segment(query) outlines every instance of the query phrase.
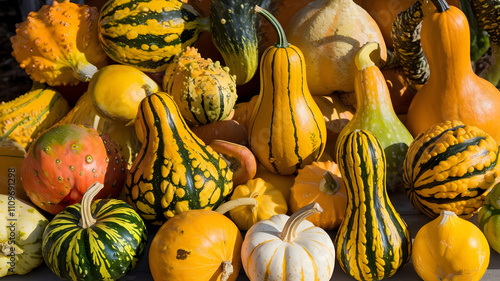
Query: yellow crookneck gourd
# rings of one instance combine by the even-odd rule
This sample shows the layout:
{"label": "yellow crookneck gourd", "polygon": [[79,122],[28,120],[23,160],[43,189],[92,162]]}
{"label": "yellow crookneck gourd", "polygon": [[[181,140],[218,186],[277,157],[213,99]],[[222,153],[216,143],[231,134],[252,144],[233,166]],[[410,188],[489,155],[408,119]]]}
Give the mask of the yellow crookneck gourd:
{"label": "yellow crookneck gourd", "polygon": [[249,145],[261,164],[267,169],[275,173],[288,175],[320,158],[324,150],[326,142],[326,126],[322,113],[309,92],[306,79],[305,61],[302,52],[296,47],[287,42],[284,31],[274,16],[267,11],[257,6],[255,10],[272,24],[278,35],[278,42],[266,50],[262,55],[260,68],[261,86],[259,96],[249,122]]}
{"label": "yellow crookneck gourd", "polygon": [[425,16],[422,23],[421,34],[422,49],[429,64],[430,74],[428,81],[416,94],[409,107],[407,117],[407,127],[414,137],[428,129],[435,124],[451,120],[458,120],[467,125],[476,126],[492,136],[496,141],[500,141],[500,102],[500,92],[493,84],[475,74],[472,68],[470,58],[470,36],[469,25],[466,17],[460,9],[449,5],[444,0],[432,0],[437,9],[435,9]]}
{"label": "yellow crookneck gourd", "polygon": [[397,116],[393,108],[389,91],[386,82],[382,73],[374,61],[370,56],[375,55],[381,51],[377,43],[373,42],[365,45],[358,53],[355,58],[355,62],[358,69],[355,79],[355,89],[357,108],[354,115],[347,125],[343,128],[338,137],[336,146],[338,149],[339,140],[345,135],[357,129],[361,129],[369,131],[376,136],[382,145],[386,156],[387,174],[387,187],[389,191],[393,191],[399,186],[403,186],[402,172],[401,168],[408,148],[413,140],[412,136]]}

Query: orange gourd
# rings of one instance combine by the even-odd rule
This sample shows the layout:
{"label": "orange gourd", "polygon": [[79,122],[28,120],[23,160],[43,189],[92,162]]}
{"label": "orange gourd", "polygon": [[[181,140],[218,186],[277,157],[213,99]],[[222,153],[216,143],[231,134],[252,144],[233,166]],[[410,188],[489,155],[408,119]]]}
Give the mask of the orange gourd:
{"label": "orange gourd", "polygon": [[315,162],[300,169],[296,177],[294,184],[291,189],[291,194],[289,202],[290,211],[293,213],[313,202],[319,203],[323,207],[323,212],[310,215],[308,218],[313,224],[326,230],[331,230],[337,228],[341,223],[344,217],[347,204],[347,193],[338,165],[334,162],[329,160],[321,162]]}
{"label": "orange gourd", "polygon": [[491,135],[496,141],[500,141],[500,103],[500,92],[493,84],[475,74],[472,68],[470,58],[470,38],[469,25],[466,17],[462,11],[456,7],[447,5],[444,0],[432,0],[437,8],[425,16],[422,23],[421,34],[422,49],[428,61],[430,70],[430,77],[426,84],[417,92],[410,105],[408,111],[406,124],[410,132],[414,137],[420,133],[425,131],[435,124],[449,120],[458,120],[468,125],[476,126]]}

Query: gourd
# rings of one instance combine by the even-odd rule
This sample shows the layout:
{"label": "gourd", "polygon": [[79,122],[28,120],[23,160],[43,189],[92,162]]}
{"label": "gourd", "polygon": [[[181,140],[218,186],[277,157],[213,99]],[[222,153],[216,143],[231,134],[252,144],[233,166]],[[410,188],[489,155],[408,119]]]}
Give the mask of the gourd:
{"label": "gourd", "polygon": [[456,120],[436,124],[417,136],[410,146],[403,164],[403,178],[406,192],[411,202],[416,209],[432,218],[437,217],[443,210],[452,211],[457,215],[466,218],[471,217],[484,204],[485,198],[499,177],[498,143],[488,134],[474,126],[468,125]]}
{"label": "gourd", "polygon": [[214,209],[227,199],[233,190],[232,172],[225,162],[211,147],[207,145],[189,129],[172,97],[164,92],[159,92],[148,96],[141,101],[135,124],[136,130],[140,140],[143,140],[141,149],[128,173],[125,188],[127,199],[131,204],[146,221],[155,224],[161,224],[178,214],[191,209]]}
{"label": "gourd", "polygon": [[414,137],[430,128],[434,124],[450,120],[458,120],[468,125],[477,127],[489,134],[498,142],[500,138],[500,132],[498,120],[500,116],[500,111],[496,110],[500,105],[500,99],[499,90],[492,84],[474,73],[470,62],[470,33],[467,19],[461,10],[453,6],[449,6],[442,0],[434,0],[435,9],[423,18],[421,33],[422,49],[429,63],[430,77],[426,84],[417,92],[410,105],[407,116],[407,128]]}
{"label": "gourd", "polygon": [[225,119],[211,123],[195,126],[190,126],[191,131],[198,137],[206,144],[210,143],[215,140],[222,140],[247,146],[248,142],[248,137],[246,128],[236,120],[229,119]]}
{"label": "gourd", "polygon": [[488,242],[492,249],[499,253],[500,253],[500,191],[500,185],[496,184],[488,194],[483,205],[479,210],[478,215],[479,228],[484,234]]}
{"label": "gourd", "polygon": [[356,66],[353,59],[363,45],[369,42],[377,42],[380,46],[381,63],[387,59],[387,52],[385,43],[379,28],[375,21],[366,11],[351,0],[315,0],[296,13],[286,28],[286,35],[290,43],[296,46],[304,53],[305,64],[307,65],[307,82],[312,95],[329,95],[336,91],[347,92],[354,92],[354,78],[356,71]]}
{"label": "gourd", "polygon": [[188,46],[172,64],[166,70],[163,80],[163,90],[168,94],[172,95],[183,117],[188,124],[195,125],[207,124],[226,119],[232,111],[237,99],[235,76],[230,74],[228,67],[222,67],[219,62],[213,62],[210,58],[206,59],[202,58],[197,49]]}
{"label": "gourd", "polygon": [[239,229],[232,221],[217,210],[198,209],[196,210],[188,210],[172,217],[162,225],[153,238],[149,250],[149,267],[154,280],[175,281],[206,281],[210,280],[233,281],[237,279],[241,266],[241,246],[243,239]]}
{"label": "gourd", "polygon": [[[387,187],[389,191],[394,191],[399,187],[403,186],[401,167],[405,157],[408,148],[413,140],[412,136],[394,112],[387,84],[380,70],[376,65],[370,55],[379,54],[379,49],[376,42],[371,42],[362,47],[355,58],[355,63],[358,70],[355,77],[356,111],[351,119],[338,135],[336,147],[338,147],[343,136],[357,129],[361,129],[369,131],[374,134],[384,150],[387,171],[386,176]],[[337,164],[341,161],[337,153]]]}
{"label": "gourd", "polygon": [[87,189],[81,202],[67,207],[53,218],[44,231],[42,248],[44,261],[54,274],[65,280],[116,280],[125,275],[135,267],[142,257],[147,244],[148,232],[143,220],[130,205],[121,200],[115,199],[100,199],[93,201],[96,195],[103,187],[102,183],[96,182]]}
{"label": "gourd", "polygon": [[106,186],[99,194],[97,198],[118,197],[123,187],[125,176],[125,167],[118,167],[118,173],[116,173],[116,160],[108,158],[108,154],[106,144],[96,130],[73,124],[64,124],[55,126],[43,132],[33,143],[27,152],[22,165],[21,174],[24,189],[33,203],[40,208],[54,215],[63,210],[66,206],[80,202],[84,193],[93,182],[98,181]]}
{"label": "gourd", "polygon": [[260,5],[265,1],[259,0],[214,0],[210,2],[210,31],[214,45],[218,49],[224,60],[225,65],[229,67],[230,73],[236,76],[236,85],[242,85],[251,80],[257,70],[259,62],[258,40],[256,26],[257,16],[254,10],[255,5]]}
{"label": "gourd", "polygon": [[69,112],[70,108],[66,100],[62,97],[60,93],[55,90],[51,87],[37,82],[34,82],[30,90],[22,95],[10,101],[0,103],[0,140],[9,139],[21,144],[26,150],[31,143],[41,132],[55,124]]}
{"label": "gourd", "polygon": [[412,245],[409,229],[405,222],[395,209],[388,195],[385,183],[386,173],[386,158],[383,148],[377,138],[367,130],[355,130],[341,137],[337,152],[339,168],[346,187],[348,200],[345,216],[337,232],[335,239],[335,246],[337,250],[337,259],[343,271],[357,280],[379,280],[391,277],[409,261]]}
{"label": "gourd", "polygon": [[244,270],[251,281],[266,280],[329,280],[333,274],[335,263],[335,250],[333,242],[327,232],[320,228],[315,226],[306,219],[309,215],[323,211],[318,203],[312,203],[296,212],[290,217],[284,214],[276,215],[268,219],[256,223],[248,230],[243,241],[241,253],[241,257]]}
{"label": "gourd", "polygon": [[12,140],[0,140],[0,194],[10,195],[23,200],[28,201],[30,200],[25,191],[24,190],[21,179],[21,168],[26,152],[23,146]]}
{"label": "gourd", "polygon": [[318,161],[306,166],[298,171],[293,185],[291,188],[291,193],[289,203],[290,210],[293,214],[303,207],[314,202],[318,203],[322,206],[323,212],[311,215],[307,218],[316,226],[328,230],[332,230],[339,227],[345,215],[345,211],[347,203],[347,192],[338,165],[332,161],[328,160],[326,161]]}
{"label": "gourd", "polygon": [[268,12],[257,6],[256,11],[269,21],[275,27],[279,39],[277,43],[266,50],[262,56],[260,68],[261,86],[259,95],[250,118],[248,131],[249,145],[259,161],[264,167],[272,172],[280,174],[292,174],[302,167],[320,158],[324,150],[326,142],[326,127],[323,115],[309,92],[306,76],[305,61],[301,50],[287,42],[283,29],[273,16]]}
{"label": "gourd", "polygon": [[[240,230],[246,231],[257,222],[268,219],[272,216],[280,214],[286,214],[288,210],[287,202],[284,198],[280,190],[276,188],[270,183],[260,178],[255,178],[235,187],[229,202],[227,204],[226,208],[230,209],[229,212],[230,217]],[[237,204],[238,201],[247,202],[250,204],[233,208],[232,207],[233,204]],[[218,212],[225,213],[225,209],[221,210],[222,207],[218,207]],[[229,204],[232,201],[237,202],[230,205]]]}
{"label": "gourd", "polygon": [[94,129],[101,135],[106,134],[112,139],[115,144],[119,154],[127,161],[127,168],[130,168],[141,147],[141,144],[136,134],[134,126],[127,126],[127,124],[121,121],[117,121],[104,117],[98,114],[96,109],[93,105],[93,99],[90,91],[86,91],[77,101],[75,105],[56,125],[69,124],[75,124]]}
{"label": "gourd", "polygon": [[130,65],[146,72],[163,72],[169,64],[173,62],[175,56],[181,53],[186,47],[195,43],[201,32],[208,30],[208,23],[194,10],[192,6],[179,0],[148,1],[144,0],[114,0],[104,3],[99,15],[99,40],[104,50],[113,60],[123,64]]}
{"label": "gourd", "polygon": [[265,168],[261,163],[257,162],[257,170],[254,178],[261,178],[267,182],[271,184],[276,188],[280,190],[284,197],[288,203],[290,198],[291,192],[291,188],[294,184],[295,176],[294,174],[288,175],[283,175],[274,173]]}
{"label": "gourd", "polygon": [[28,273],[43,263],[42,251],[42,235],[45,228],[49,222],[37,209],[24,201],[16,198],[10,195],[0,194],[0,225],[3,225],[0,229],[0,277],[16,274],[23,275]]}
{"label": "gourd", "polygon": [[108,64],[109,59],[99,43],[97,25],[99,14],[97,8],[85,5],[72,3],[68,0],[62,1],[53,1],[51,5],[44,5],[37,12],[33,11],[28,15],[26,20],[19,24],[16,30],[16,34],[11,39],[14,58],[18,61],[20,65],[33,80],[42,83],[46,83],[51,86],[68,85],[74,85],[84,82],[88,82],[95,72],[102,67]]}
{"label": "gourd", "polygon": [[442,210],[438,217],[424,225],[418,232],[414,239],[412,259],[415,270],[420,277],[424,280],[468,280],[477,281],[481,279],[489,265],[490,259],[490,249],[487,240],[479,228],[472,223],[457,216],[451,211]]}
{"label": "gourd", "polygon": [[152,79],[143,72],[133,66],[117,64],[113,64],[104,67],[97,71],[90,81],[88,87],[87,91],[92,103],[94,109],[100,117],[124,123],[130,126],[135,121],[140,101],[149,93],[153,93],[160,90],[159,85]]}

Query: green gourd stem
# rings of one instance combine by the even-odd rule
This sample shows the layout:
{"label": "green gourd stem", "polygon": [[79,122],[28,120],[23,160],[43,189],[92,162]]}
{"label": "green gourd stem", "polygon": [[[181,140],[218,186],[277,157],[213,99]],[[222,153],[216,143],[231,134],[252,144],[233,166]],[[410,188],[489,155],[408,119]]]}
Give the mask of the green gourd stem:
{"label": "green gourd stem", "polygon": [[278,41],[274,46],[278,48],[286,48],[291,45],[288,42],[284,31],[278,20],[268,11],[256,5],[255,8],[256,13],[257,13],[263,16],[270,23],[277,33]]}
{"label": "green gourd stem", "polygon": [[91,208],[92,202],[94,198],[104,186],[102,183],[96,181],[87,189],[82,198],[81,205],[81,217],[80,221],[78,225],[83,228],[85,229],[95,224],[96,220],[92,215],[91,210]]}
{"label": "green gourd stem", "polygon": [[311,215],[315,213],[319,213],[323,211],[322,207],[317,203],[312,203],[300,209],[291,216],[287,221],[284,226],[282,231],[278,235],[281,240],[285,242],[292,242],[296,239],[297,235],[297,229],[301,222]]}
{"label": "green gourd stem", "polygon": [[[375,62],[370,56],[375,50],[379,50],[378,54],[380,54],[380,52],[379,44],[375,42],[370,42],[363,46],[362,48],[358,53],[355,58],[355,63],[356,65],[358,70],[362,70],[369,67],[374,66],[376,66]],[[379,56],[378,56],[377,60],[381,57]]]}
{"label": "green gourd stem", "polygon": [[431,0],[432,2],[436,7],[439,13],[441,13],[451,8],[445,0]]}
{"label": "green gourd stem", "polygon": [[328,171],[325,175],[323,179],[321,181],[319,185],[319,189],[324,193],[329,194],[335,194],[339,191],[341,184],[338,180],[334,177],[332,172]]}
{"label": "green gourd stem", "polygon": [[221,214],[224,214],[229,211],[237,207],[243,206],[247,206],[249,205],[253,207],[253,208],[257,206],[258,202],[257,201],[254,197],[243,197],[241,198],[233,199],[226,202],[220,205],[215,211]]}

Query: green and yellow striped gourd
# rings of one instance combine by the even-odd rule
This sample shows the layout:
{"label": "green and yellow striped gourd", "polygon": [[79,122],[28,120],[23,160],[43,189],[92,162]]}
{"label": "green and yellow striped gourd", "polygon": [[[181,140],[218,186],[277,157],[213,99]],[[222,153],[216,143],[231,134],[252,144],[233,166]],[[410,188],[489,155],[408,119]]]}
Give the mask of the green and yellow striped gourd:
{"label": "green and yellow striped gourd", "polygon": [[168,64],[172,62],[175,56],[181,53],[185,47],[194,44],[198,39],[201,32],[208,29],[208,22],[199,15],[192,6],[179,0],[162,0],[158,1],[144,0],[109,0],[101,9],[99,21],[99,37],[102,47],[109,57],[120,63],[134,66],[143,71],[150,72],[161,72],[165,70]]}
{"label": "green and yellow striped gourd", "polygon": [[348,200],[345,217],[336,235],[335,244],[337,259],[341,268],[349,275],[358,280],[379,280],[391,277],[409,261],[411,249],[411,237],[407,225],[394,208],[388,196],[386,186],[386,160],[383,148],[377,138],[367,130],[355,130],[341,137],[337,152],[339,162],[339,167],[347,190]]}
{"label": "green and yellow striped gourd", "polygon": [[215,209],[231,194],[233,186],[232,172],[225,162],[211,147],[207,145],[191,131],[181,114],[175,102],[171,96],[163,92],[158,92],[142,99],[135,124],[138,137],[142,143],[142,147],[131,167],[127,176],[125,192],[128,200],[145,220],[153,224],[161,224],[174,215],[190,209]]}
{"label": "green and yellow striped gourd", "polygon": [[81,281],[110,280],[117,280],[133,269],[142,257],[147,244],[148,234],[143,220],[130,205],[121,200],[115,199],[99,199],[92,202],[94,197],[102,189],[103,184],[96,182],[85,192],[81,202],[68,206],[56,215],[50,222],[43,233],[42,252],[46,264],[56,275],[65,280]]}
{"label": "green and yellow striped gourd", "polygon": [[460,121],[448,121],[434,125],[425,132],[420,133],[415,139],[410,146],[403,165],[404,172],[403,177],[407,194],[414,207],[431,218],[439,216],[442,210],[452,211],[463,218],[467,218],[473,215],[484,203],[486,196],[493,186],[499,175],[498,144],[491,136],[476,127],[467,125]]}

